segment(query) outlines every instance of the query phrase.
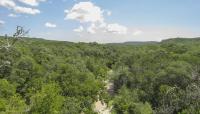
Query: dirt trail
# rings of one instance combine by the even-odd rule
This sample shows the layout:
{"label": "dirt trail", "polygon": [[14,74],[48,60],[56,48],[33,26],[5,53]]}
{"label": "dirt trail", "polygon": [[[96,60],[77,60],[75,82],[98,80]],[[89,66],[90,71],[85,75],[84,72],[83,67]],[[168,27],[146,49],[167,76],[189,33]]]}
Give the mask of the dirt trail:
{"label": "dirt trail", "polygon": [[113,108],[109,108],[106,103],[103,102],[99,100],[96,102],[95,103],[94,111],[98,113],[99,114],[111,114],[111,109]]}
{"label": "dirt trail", "polygon": [[[105,102],[98,100],[98,101],[94,103],[94,111],[98,113],[99,114],[111,114],[112,107],[108,107],[108,106]],[[111,83],[109,79],[105,81],[106,86],[105,87],[107,91],[109,94],[113,94],[114,90],[113,89],[113,84],[112,81]],[[111,75],[113,72],[111,69],[108,73],[108,75]]]}

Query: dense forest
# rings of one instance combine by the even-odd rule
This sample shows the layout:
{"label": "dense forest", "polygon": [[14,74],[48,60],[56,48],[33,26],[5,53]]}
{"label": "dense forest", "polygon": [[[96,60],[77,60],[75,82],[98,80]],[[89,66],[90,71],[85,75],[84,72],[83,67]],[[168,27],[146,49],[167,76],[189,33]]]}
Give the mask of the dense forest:
{"label": "dense forest", "polygon": [[[0,48],[0,114],[98,114],[93,109],[95,102],[99,99],[112,107],[111,114],[200,114],[200,38],[188,39],[177,38],[165,40],[161,42],[133,42],[117,44],[80,43],[76,43],[60,41],[51,41],[42,39],[24,38],[11,47],[7,48],[4,47]],[[105,86],[108,79],[113,85],[113,94],[108,93]],[[4,37],[0,38],[1,43],[5,41]]]}

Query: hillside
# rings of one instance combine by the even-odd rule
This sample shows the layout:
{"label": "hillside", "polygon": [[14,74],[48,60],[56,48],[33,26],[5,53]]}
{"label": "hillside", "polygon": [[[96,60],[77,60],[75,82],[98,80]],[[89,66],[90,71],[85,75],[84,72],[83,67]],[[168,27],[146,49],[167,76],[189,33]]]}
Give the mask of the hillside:
{"label": "hillside", "polygon": [[[159,43],[155,42],[131,42],[116,44],[80,43],[75,43],[63,41],[53,41],[41,39],[28,38],[24,38],[9,48],[0,47],[0,113],[5,114],[19,114],[23,113],[34,114],[96,114],[94,108],[95,102],[101,102],[107,105],[113,114],[191,114],[200,114],[200,38],[192,39],[173,39],[165,40]],[[113,93],[109,94],[107,91],[107,81],[113,84]],[[5,45],[5,39],[0,37],[1,46]],[[109,74],[110,70],[113,73]]]}
{"label": "hillside", "polygon": [[193,42],[199,42],[200,41],[200,37],[196,37],[198,38],[173,38],[164,40],[161,42],[173,42],[180,43]]}

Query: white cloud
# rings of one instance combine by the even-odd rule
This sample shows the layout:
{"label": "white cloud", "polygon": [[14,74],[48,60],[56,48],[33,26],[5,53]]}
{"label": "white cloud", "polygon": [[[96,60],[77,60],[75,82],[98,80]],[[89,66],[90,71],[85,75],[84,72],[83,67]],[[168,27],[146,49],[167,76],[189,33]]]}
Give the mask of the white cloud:
{"label": "white cloud", "polygon": [[40,10],[27,7],[23,7],[16,5],[14,1],[12,0],[0,0],[0,6],[2,6],[6,8],[11,9],[16,12],[18,13],[29,14],[33,15],[41,13],[40,12]]}
{"label": "white cloud", "polygon": [[96,28],[95,24],[90,24],[92,25],[87,28],[87,32],[91,34],[95,34],[96,32],[97,26]]}
{"label": "white cloud", "polygon": [[40,10],[31,8],[24,7],[18,6],[17,5],[14,9],[15,12],[20,13],[29,14],[33,15],[41,13],[40,12]]}
{"label": "white cloud", "polygon": [[66,10],[64,11],[66,14],[65,19],[74,20],[78,21],[82,24],[87,23],[89,23],[89,27],[87,27],[87,32],[92,34],[96,33],[97,25],[99,25],[99,26],[104,24],[105,23],[104,21],[103,10],[99,7],[95,5],[91,2],[90,1],[88,2],[81,2],[74,5],[70,10]]}
{"label": "white cloud", "polygon": [[32,6],[38,6],[39,4],[39,2],[45,2],[47,0],[17,0],[25,4]]}
{"label": "white cloud", "polygon": [[106,31],[109,32],[119,34],[127,34],[127,27],[120,25],[116,23],[114,24],[108,24],[106,28]]}
{"label": "white cloud", "polygon": [[0,25],[2,25],[6,23],[2,20],[0,20]]}
{"label": "white cloud", "polygon": [[80,27],[73,30],[75,32],[82,32],[84,30],[83,26],[78,26]]}
{"label": "white cloud", "polygon": [[91,2],[81,2],[79,3],[74,5],[71,10],[67,11],[69,10],[65,10],[66,15],[65,19],[68,19],[80,21],[82,23],[87,22],[94,23],[98,23],[96,22],[102,23],[104,21],[103,12],[100,7],[96,6]]}
{"label": "white cloud", "polygon": [[142,34],[144,32],[140,30],[135,30],[133,33],[134,36],[137,36]]}
{"label": "white cloud", "polygon": [[64,11],[66,15],[65,18],[65,20],[75,20],[80,22],[81,24],[81,26],[86,25],[87,25],[86,28],[87,32],[91,34],[94,34],[98,32],[105,31],[109,33],[126,34],[127,32],[127,28],[124,26],[117,24],[107,24],[104,20],[104,14],[105,14],[109,16],[113,13],[112,12],[107,10],[104,10],[92,3],[93,2],[87,1],[89,2],[80,2],[74,5],[70,10],[66,10]]}
{"label": "white cloud", "polygon": [[19,17],[15,14],[11,13],[7,16],[15,18],[15,17]]}
{"label": "white cloud", "polygon": [[51,28],[56,28],[57,26],[58,25],[48,22],[46,22],[45,25],[46,27]]}
{"label": "white cloud", "polygon": [[15,2],[14,2],[11,0],[0,0],[0,6],[6,7],[7,8],[11,8],[11,9],[16,6]]}

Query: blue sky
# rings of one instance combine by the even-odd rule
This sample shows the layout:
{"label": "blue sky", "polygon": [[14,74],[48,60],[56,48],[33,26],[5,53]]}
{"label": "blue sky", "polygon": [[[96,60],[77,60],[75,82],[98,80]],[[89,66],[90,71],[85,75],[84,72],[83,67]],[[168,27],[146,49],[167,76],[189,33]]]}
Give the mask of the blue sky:
{"label": "blue sky", "polygon": [[5,33],[10,34],[14,32],[16,25],[20,25],[26,28],[31,30],[29,34],[30,37],[41,37],[46,39],[57,40],[61,40],[77,42],[98,42],[102,43],[111,42],[140,41],[159,41],[163,39],[175,37],[200,37],[200,0],[0,0],[0,35],[4,35]]}

